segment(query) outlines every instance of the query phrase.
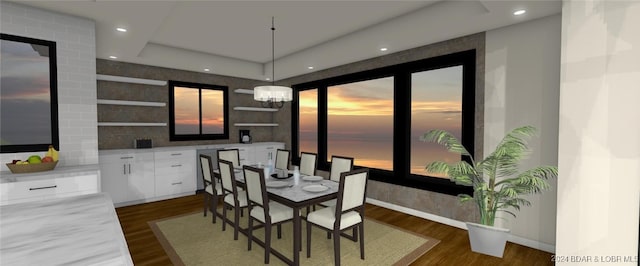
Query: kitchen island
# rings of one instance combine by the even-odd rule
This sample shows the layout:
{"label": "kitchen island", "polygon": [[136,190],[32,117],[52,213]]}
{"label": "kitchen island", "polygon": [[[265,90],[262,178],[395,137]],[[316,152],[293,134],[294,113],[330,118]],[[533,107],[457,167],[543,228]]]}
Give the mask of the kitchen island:
{"label": "kitchen island", "polygon": [[107,194],[103,193],[93,194],[6,205],[0,207],[0,265],[133,265],[123,233],[111,199]]}

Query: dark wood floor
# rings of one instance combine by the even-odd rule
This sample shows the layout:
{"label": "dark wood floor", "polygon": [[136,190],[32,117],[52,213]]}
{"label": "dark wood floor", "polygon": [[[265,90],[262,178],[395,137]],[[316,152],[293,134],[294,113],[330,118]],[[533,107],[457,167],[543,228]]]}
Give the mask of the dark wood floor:
{"label": "dark wood floor", "polygon": [[[467,232],[464,230],[372,205],[367,205],[365,215],[370,218],[403,228],[413,232],[441,240],[441,242],[413,263],[412,265],[553,265],[550,253],[545,252],[511,243],[507,243],[504,255],[502,259],[471,252]],[[119,208],[116,209],[135,265],[172,265],[169,259],[148,225],[148,222],[181,214],[190,213],[198,210],[202,211],[203,201],[202,194],[180,198]]]}

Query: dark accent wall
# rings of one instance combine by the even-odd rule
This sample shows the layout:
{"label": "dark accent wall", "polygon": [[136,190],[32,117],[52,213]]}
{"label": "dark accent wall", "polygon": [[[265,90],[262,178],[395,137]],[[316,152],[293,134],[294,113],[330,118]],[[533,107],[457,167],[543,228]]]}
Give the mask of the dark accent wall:
{"label": "dark accent wall", "polygon": [[99,150],[110,149],[124,149],[133,148],[133,140],[137,138],[152,138],[154,147],[238,143],[238,130],[243,129],[249,129],[254,142],[273,141],[273,129],[287,132],[288,128],[260,127],[235,127],[233,123],[250,122],[272,123],[274,114],[270,112],[233,111],[233,107],[238,106],[260,107],[259,103],[253,100],[253,95],[233,93],[237,89],[251,89],[263,81],[187,71],[98,59],[96,62],[97,74],[132,77],[137,78],[160,80],[173,80],[218,85],[229,86],[229,140],[189,141],[169,141],[169,132],[168,85],[160,86],[104,81],[97,81],[97,99],[163,102],[168,104],[164,107],[151,107],[108,105],[97,104],[98,122],[157,122],[168,123],[163,127],[144,127],[98,126],[98,146]]}
{"label": "dark accent wall", "polygon": [[[485,33],[483,32],[416,48],[402,51],[370,59],[331,68],[283,80],[277,83],[284,85],[293,85],[313,81],[399,64],[472,49],[476,50],[475,134],[474,154],[482,157],[484,132],[484,95],[485,51]],[[456,196],[447,195],[429,191],[385,183],[371,180],[367,192],[367,197],[381,201],[436,215],[461,221],[468,221],[475,222],[479,220],[479,215],[473,203],[460,205]],[[291,148],[291,107],[286,108],[274,115],[274,121],[281,124],[278,131],[274,131],[274,141],[281,141]]]}

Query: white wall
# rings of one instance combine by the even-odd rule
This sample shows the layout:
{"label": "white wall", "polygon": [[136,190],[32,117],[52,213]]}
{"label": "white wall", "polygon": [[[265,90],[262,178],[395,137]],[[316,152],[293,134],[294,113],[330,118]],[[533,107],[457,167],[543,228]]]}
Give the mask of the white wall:
{"label": "white wall", "polygon": [[[560,81],[560,60],[561,16],[557,15],[490,31],[486,33],[485,84],[485,123],[484,145],[485,157],[493,150],[506,133],[519,126],[532,125],[538,129],[538,137],[533,138],[530,145],[532,152],[522,165],[522,170],[541,165],[557,165],[558,100]],[[513,242],[548,251],[553,252],[555,243],[556,191],[556,179],[550,181],[551,189],[540,194],[527,197],[533,204],[529,207],[522,207],[515,218],[509,215],[502,215],[505,219],[496,220],[496,226],[512,229]]]}
{"label": "white wall", "polygon": [[[0,31],[3,33],[57,42],[58,99],[60,150],[60,162],[58,166],[71,165],[98,164],[96,85],[95,22],[90,20],[61,14],[3,1],[0,4]],[[4,163],[9,162],[13,159],[26,159],[31,153],[18,153],[16,154],[0,154],[1,170],[8,171]]]}
{"label": "white wall", "polygon": [[638,236],[640,191],[640,1],[581,0],[577,1],[567,1],[563,3],[560,107],[559,148],[559,167],[557,233],[556,243],[558,259],[557,265],[638,265]]}

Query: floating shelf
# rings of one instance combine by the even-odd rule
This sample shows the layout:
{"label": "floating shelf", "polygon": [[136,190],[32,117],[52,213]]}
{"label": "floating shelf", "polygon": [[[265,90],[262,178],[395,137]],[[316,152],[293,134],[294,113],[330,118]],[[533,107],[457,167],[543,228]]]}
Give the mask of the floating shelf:
{"label": "floating shelf", "polygon": [[119,76],[107,75],[97,74],[96,77],[97,80],[110,81],[118,82],[131,83],[150,85],[161,86],[165,86],[167,83],[167,81],[159,80],[144,79]]}
{"label": "floating shelf", "polygon": [[279,125],[276,123],[235,123],[234,126],[257,126],[274,127]]}
{"label": "floating shelf", "polygon": [[236,93],[245,94],[249,94],[253,95],[254,93],[254,91],[250,89],[237,89],[233,91]]}
{"label": "floating shelf", "polygon": [[154,102],[136,101],[118,100],[98,99],[97,102],[98,104],[111,105],[119,105],[140,106],[159,107],[163,107],[167,104],[163,102]]}
{"label": "floating shelf", "polygon": [[137,122],[98,122],[98,126],[133,126],[148,127],[152,127],[165,126],[168,124],[164,123],[157,123]]}
{"label": "floating shelf", "polygon": [[237,106],[239,107],[235,107],[232,109],[239,111],[248,111],[267,112],[275,112],[279,110],[280,109],[274,108],[269,108],[251,107],[247,107]]}

